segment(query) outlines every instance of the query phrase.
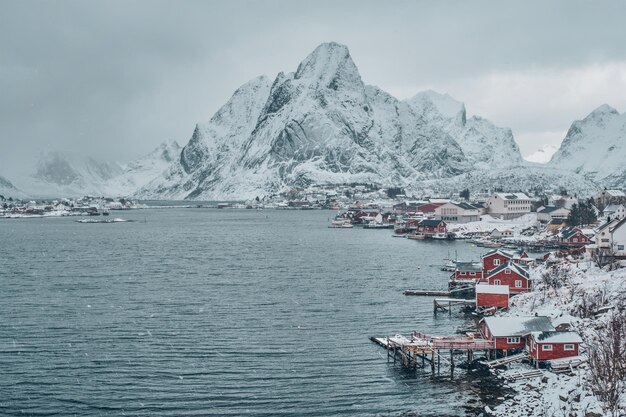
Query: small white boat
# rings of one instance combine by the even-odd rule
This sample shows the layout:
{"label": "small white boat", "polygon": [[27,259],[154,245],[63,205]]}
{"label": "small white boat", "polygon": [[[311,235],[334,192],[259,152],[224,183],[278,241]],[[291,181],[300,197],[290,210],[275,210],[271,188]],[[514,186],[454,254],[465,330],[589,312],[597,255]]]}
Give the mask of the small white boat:
{"label": "small white boat", "polygon": [[435,239],[443,240],[448,238],[448,234],[446,233],[434,233],[436,234],[432,235],[432,238]]}

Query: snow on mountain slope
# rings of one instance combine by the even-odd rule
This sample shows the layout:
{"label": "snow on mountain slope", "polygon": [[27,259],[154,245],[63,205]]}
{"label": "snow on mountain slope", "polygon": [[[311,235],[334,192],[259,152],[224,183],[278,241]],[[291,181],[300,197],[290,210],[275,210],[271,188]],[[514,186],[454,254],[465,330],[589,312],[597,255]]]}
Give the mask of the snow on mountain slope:
{"label": "snow on mountain slope", "polygon": [[29,195],[36,197],[71,197],[82,196],[86,194],[101,194],[103,188],[108,180],[121,173],[122,167],[117,164],[98,161],[91,157],[83,158],[67,153],[52,152],[41,157],[38,162],[35,171],[32,175],[21,177],[16,180],[17,185]]}
{"label": "snow on mountain slope", "polygon": [[43,155],[38,162],[34,173],[29,176],[20,177],[18,184],[25,194],[32,197],[80,197],[86,195],[115,196],[127,196],[157,177],[161,177],[174,161],[179,161],[181,148],[176,142],[162,144],[149,154],[129,163],[125,166],[115,163],[102,162],[90,157],[83,157],[55,152]]}
{"label": "snow on mountain slope", "polygon": [[7,199],[10,197],[15,198],[21,198],[25,196],[23,192],[17,188],[7,179],[1,176],[0,177],[0,196],[1,196]]}
{"label": "snow on mountain slope", "polygon": [[495,168],[491,170],[476,170],[452,178],[448,178],[424,181],[418,181],[408,188],[408,193],[416,195],[446,195],[455,193],[466,188],[473,191],[491,191],[498,189],[529,192],[533,193],[551,189],[557,193],[562,187],[572,193],[583,195],[591,195],[597,192],[598,184],[586,178],[582,175],[569,171],[548,167],[543,164],[524,163],[523,165],[514,166],[503,168]]}
{"label": "snow on mountain slope", "polygon": [[180,157],[181,149],[180,145],[175,141],[163,143],[147,155],[131,162],[124,166],[122,172],[106,181],[102,188],[102,193],[111,196],[126,196],[131,195],[157,177],[161,177],[174,161],[178,161]]}
{"label": "snow on mountain slope", "polygon": [[[484,168],[490,163],[502,160],[521,160],[517,146],[511,146],[512,136],[508,130],[498,128],[477,117],[466,121],[464,105],[447,96],[432,92],[424,92],[409,100],[400,101],[376,87],[364,85],[346,46],[331,42],[321,45],[302,61],[294,73],[279,73],[272,83],[265,77],[260,77],[240,87],[229,101],[208,122],[197,126],[178,163],[172,164],[164,177],[155,179],[136,194],[145,198],[247,198],[283,191],[292,187],[305,187],[313,183],[334,184],[364,182],[385,185],[406,185],[416,180],[451,177],[467,171],[477,164]],[[486,152],[481,155],[480,143],[485,145]],[[457,136],[463,139],[461,145],[457,141]]]}
{"label": "snow on mountain slope", "polygon": [[575,121],[571,126],[559,149],[554,155],[549,163],[551,167],[570,170],[584,175],[589,178],[594,179],[605,185],[625,187],[626,173],[626,114],[621,114],[613,108],[605,104],[597,108],[582,120]]}
{"label": "snow on mountain slope", "polygon": [[524,158],[526,161],[531,162],[543,164],[547,164],[551,159],[558,149],[558,146],[549,144],[546,144],[539,149],[533,153],[529,155]]}

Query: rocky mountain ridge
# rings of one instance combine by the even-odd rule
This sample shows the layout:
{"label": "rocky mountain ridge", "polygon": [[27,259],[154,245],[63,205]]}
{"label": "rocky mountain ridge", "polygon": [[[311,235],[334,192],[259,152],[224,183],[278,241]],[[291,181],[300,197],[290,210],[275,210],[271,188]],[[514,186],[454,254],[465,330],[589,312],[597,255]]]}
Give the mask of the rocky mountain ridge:
{"label": "rocky mountain ridge", "polygon": [[510,129],[498,128],[486,119],[466,116],[465,106],[448,96],[429,91],[421,93],[408,100],[400,101],[377,87],[364,84],[347,48],[332,42],[321,45],[300,63],[295,72],[278,74],[272,82],[266,77],[259,77],[241,86],[224,106],[206,123],[197,125],[189,142],[184,148],[179,162],[171,166],[163,178],[157,178],[138,192],[140,196],[152,198],[201,198],[205,199],[248,198],[315,184],[373,183],[385,186],[406,186],[416,181],[452,177],[477,169],[489,169],[523,162]]}

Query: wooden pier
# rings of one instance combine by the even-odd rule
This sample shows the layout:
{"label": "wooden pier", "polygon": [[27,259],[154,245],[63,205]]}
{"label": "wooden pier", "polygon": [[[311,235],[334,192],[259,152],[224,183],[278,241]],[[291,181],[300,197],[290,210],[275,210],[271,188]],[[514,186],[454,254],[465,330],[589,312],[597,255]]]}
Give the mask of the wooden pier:
{"label": "wooden pier", "polygon": [[[455,354],[461,353],[466,354],[468,362],[473,360],[475,351],[484,351],[486,356],[490,356],[490,352],[495,348],[495,343],[487,340],[468,337],[436,337],[417,332],[413,332],[410,337],[399,335],[384,337],[369,337],[372,341],[387,350],[387,361],[396,364],[399,360],[404,367],[423,368],[429,363],[433,372],[439,371],[442,361],[454,369],[455,365]],[[449,359],[443,356],[443,352],[449,352]]]}
{"label": "wooden pier", "polygon": [[475,306],[475,299],[468,299],[446,298],[435,298],[433,301],[433,310],[435,314],[439,311],[448,312],[451,314],[452,306]]}
{"label": "wooden pier", "polygon": [[449,296],[451,291],[425,290],[405,290],[402,294],[409,296]]}

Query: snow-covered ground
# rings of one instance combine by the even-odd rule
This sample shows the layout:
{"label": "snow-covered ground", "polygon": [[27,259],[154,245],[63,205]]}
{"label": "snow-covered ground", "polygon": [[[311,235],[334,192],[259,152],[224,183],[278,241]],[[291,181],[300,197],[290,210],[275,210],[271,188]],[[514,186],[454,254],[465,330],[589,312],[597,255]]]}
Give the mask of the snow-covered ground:
{"label": "snow-covered ground", "polygon": [[448,229],[449,232],[465,235],[468,234],[487,233],[497,229],[501,231],[506,230],[511,230],[513,233],[513,237],[518,238],[523,230],[537,226],[537,217],[536,213],[530,213],[514,219],[510,219],[506,220],[495,218],[489,215],[481,215],[481,221],[465,223],[450,223]]}
{"label": "snow-covered ground", "polygon": [[[548,316],[560,322],[569,322],[585,341],[592,340],[594,330],[607,321],[613,307],[626,299],[626,269],[619,269],[612,271],[603,270],[594,265],[589,258],[582,260],[568,258],[550,266],[542,266],[533,270],[531,276],[537,284],[534,292],[516,296],[512,299],[509,314],[522,316],[533,315]],[[516,397],[508,399],[493,410],[496,416],[579,416],[592,417],[608,415],[590,388],[590,369],[588,364],[582,364],[574,375],[560,375],[544,370],[542,377],[518,381],[507,385],[517,391]],[[547,285],[541,281],[545,273],[560,277],[559,285]],[[505,376],[519,370],[528,370],[528,364],[517,364],[500,374]],[[581,347],[581,355],[586,356],[587,348],[584,343]],[[625,415],[623,407],[621,415]]]}

